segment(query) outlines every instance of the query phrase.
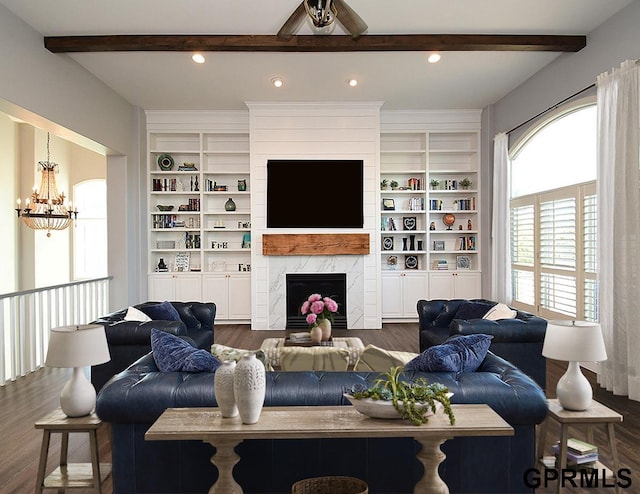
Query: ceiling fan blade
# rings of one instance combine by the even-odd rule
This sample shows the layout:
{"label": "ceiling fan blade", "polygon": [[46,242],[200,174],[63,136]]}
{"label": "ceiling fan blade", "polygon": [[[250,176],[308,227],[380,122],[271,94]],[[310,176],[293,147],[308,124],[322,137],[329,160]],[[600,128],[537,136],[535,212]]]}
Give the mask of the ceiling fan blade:
{"label": "ceiling fan blade", "polygon": [[307,15],[303,0],[290,16],[287,20],[283,25],[277,34],[278,38],[286,39],[290,39],[298,30],[305,19]]}
{"label": "ceiling fan blade", "polygon": [[345,28],[349,32],[353,38],[357,38],[362,34],[367,31],[368,27],[361,17],[349,6],[348,6],[344,0],[332,0],[337,10],[337,19]]}

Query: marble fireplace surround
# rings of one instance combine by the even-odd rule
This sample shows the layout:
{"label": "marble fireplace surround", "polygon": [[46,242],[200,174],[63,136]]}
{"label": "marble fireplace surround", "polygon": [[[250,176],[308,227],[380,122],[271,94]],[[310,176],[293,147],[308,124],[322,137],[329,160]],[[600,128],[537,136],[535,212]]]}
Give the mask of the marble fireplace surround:
{"label": "marble fireplace surround", "polygon": [[268,260],[269,313],[270,329],[284,329],[286,325],[286,274],[291,273],[323,274],[330,273],[346,273],[347,321],[347,327],[351,329],[364,328],[364,257],[356,255],[334,255],[332,256],[270,256]]}

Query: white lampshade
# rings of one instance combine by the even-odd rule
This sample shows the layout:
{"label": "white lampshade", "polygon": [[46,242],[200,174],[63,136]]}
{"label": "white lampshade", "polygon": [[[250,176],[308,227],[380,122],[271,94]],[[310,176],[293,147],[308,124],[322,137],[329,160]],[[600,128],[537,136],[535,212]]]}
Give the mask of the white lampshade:
{"label": "white lampshade", "polygon": [[545,357],[561,361],[592,362],[602,361],[607,359],[605,346],[600,325],[596,323],[591,322],[564,320],[548,321],[542,353]]}
{"label": "white lampshade", "polygon": [[577,321],[548,321],[542,353],[545,357],[569,362],[568,369],[558,382],[556,392],[559,403],[564,409],[580,411],[588,409],[591,405],[593,393],[589,382],[581,372],[579,362],[596,361],[606,360],[607,355],[600,325],[596,323]]}
{"label": "white lampshade", "polygon": [[53,328],[50,333],[50,337],[45,365],[52,367],[73,368],[74,370],[71,378],[64,387],[61,394],[60,402],[63,412],[70,417],[77,417],[90,414],[95,405],[96,399],[95,389],[85,376],[82,367],[104,363],[110,360],[110,356],[105,331],[103,325],[76,325]]}

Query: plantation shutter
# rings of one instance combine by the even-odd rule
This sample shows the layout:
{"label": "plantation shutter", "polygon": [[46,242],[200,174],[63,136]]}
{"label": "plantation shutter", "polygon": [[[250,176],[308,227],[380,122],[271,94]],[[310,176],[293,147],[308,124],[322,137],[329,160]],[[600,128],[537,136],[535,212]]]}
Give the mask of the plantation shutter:
{"label": "plantation shutter", "polygon": [[[535,305],[535,294],[534,275],[533,268],[535,264],[535,209],[533,203],[521,206],[511,208],[511,248],[512,270],[512,289],[514,300],[530,305]],[[532,269],[525,269],[528,267]]]}
{"label": "plantation shutter", "polygon": [[541,268],[540,291],[540,303],[543,308],[564,314],[571,315],[576,315],[576,278],[575,274],[576,264],[576,197],[568,197],[541,201],[540,206],[540,264]]}

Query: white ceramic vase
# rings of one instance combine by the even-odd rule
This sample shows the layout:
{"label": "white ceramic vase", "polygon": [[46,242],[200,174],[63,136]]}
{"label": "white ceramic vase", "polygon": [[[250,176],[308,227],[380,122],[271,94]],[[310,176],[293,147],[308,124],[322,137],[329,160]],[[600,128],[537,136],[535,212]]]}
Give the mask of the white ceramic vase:
{"label": "white ceramic vase", "polygon": [[238,410],[235,399],[234,386],[234,376],[236,365],[235,360],[225,360],[216,370],[214,377],[214,389],[217,402],[223,417],[227,418],[238,416]]}
{"label": "white ceramic vase", "polygon": [[256,358],[255,353],[246,353],[241,360],[237,363],[234,373],[233,386],[236,404],[243,424],[252,424],[258,422],[264,402],[266,383],[266,377],[264,364]]}
{"label": "white ceramic vase", "polygon": [[322,340],[322,330],[319,325],[315,325],[310,331],[310,334],[311,342],[315,344],[319,344]]}
{"label": "white ceramic vase", "polygon": [[331,336],[331,322],[330,320],[325,318],[326,319],[320,319],[318,323],[318,325],[321,329],[322,333],[322,341],[326,341],[330,340]]}

